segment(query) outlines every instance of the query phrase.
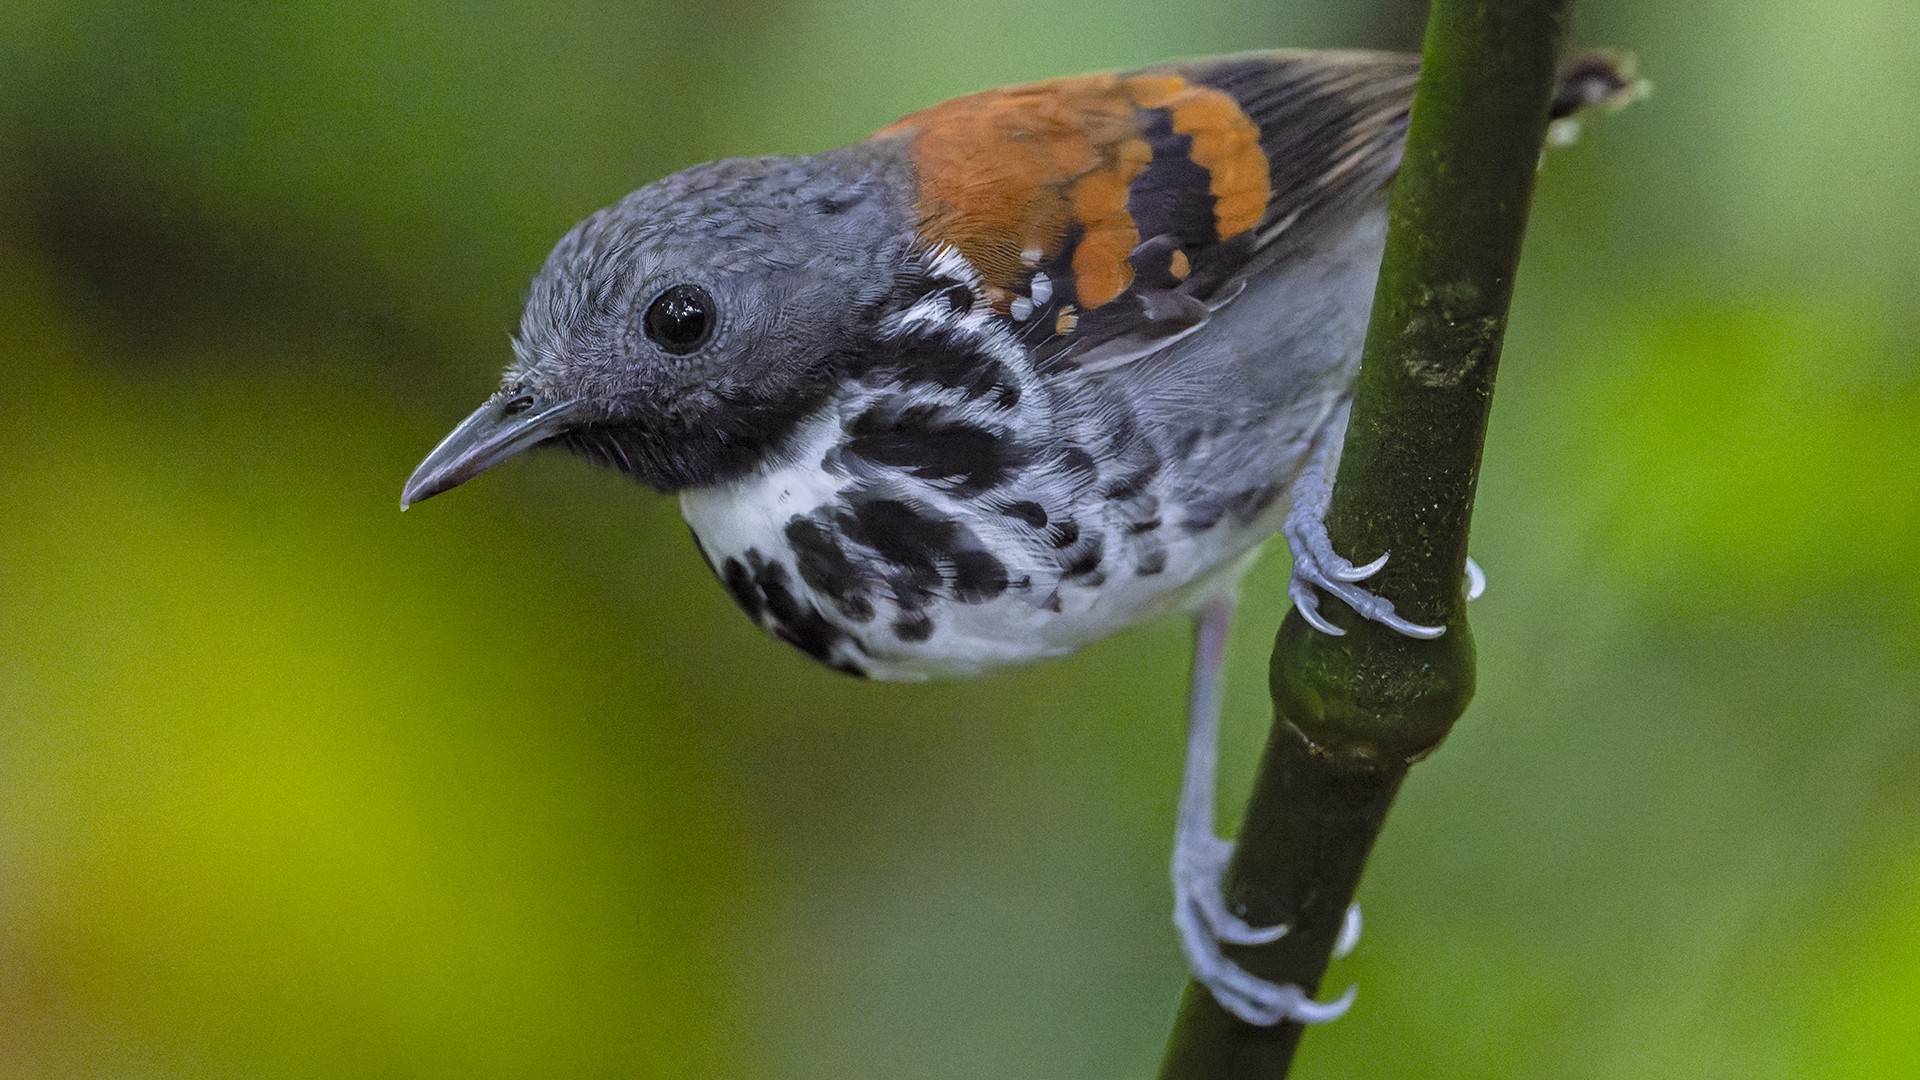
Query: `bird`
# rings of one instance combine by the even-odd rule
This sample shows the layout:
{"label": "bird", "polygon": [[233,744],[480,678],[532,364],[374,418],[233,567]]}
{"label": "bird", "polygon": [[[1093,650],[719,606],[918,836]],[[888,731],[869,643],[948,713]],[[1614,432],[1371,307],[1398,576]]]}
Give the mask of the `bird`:
{"label": "bird", "polygon": [[[643,186],[568,230],[532,281],[500,388],[433,449],[403,487],[402,508],[448,490],[532,446],[556,445],[677,499],[702,557],[735,602],[762,630],[839,672],[882,681],[958,677],[1061,655],[1134,625],[1184,613],[1195,625],[1187,746],[1172,860],[1177,934],[1190,971],[1228,1012],[1253,1025],[1331,1020],[1353,999],[1326,1002],[1245,971],[1222,948],[1271,942],[1288,928],[1251,926],[1223,901],[1220,881],[1233,847],[1213,825],[1222,667],[1237,583],[1265,540],[1284,534],[1294,560],[1288,594],[1309,625],[1339,635],[1319,607],[1327,596],[1404,635],[1436,637],[1363,586],[1389,555],[1358,564],[1335,552],[1323,525],[1387,231],[1387,191],[1402,157],[1419,57],[1371,51],[1258,51],[984,90],[915,112],[860,141],[812,155],[735,158],[696,165]],[[1562,117],[1618,93],[1624,77],[1602,60],[1565,67],[1552,112]]]}

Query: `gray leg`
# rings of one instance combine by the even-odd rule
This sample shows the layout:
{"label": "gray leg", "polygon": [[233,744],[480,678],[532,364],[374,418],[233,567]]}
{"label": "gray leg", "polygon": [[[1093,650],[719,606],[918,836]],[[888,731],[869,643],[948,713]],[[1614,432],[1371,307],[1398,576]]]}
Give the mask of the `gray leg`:
{"label": "gray leg", "polygon": [[[1207,987],[1225,1010],[1251,1025],[1270,1026],[1286,1019],[1313,1024],[1337,1019],[1351,1005],[1353,989],[1332,1003],[1315,1002],[1297,985],[1275,983],[1255,976],[1224,955],[1222,945],[1259,945],[1275,941],[1288,932],[1288,926],[1255,927],[1228,910],[1222,894],[1222,877],[1235,846],[1214,833],[1214,809],[1222,683],[1227,638],[1234,602],[1230,595],[1210,602],[1195,618],[1196,642],[1191,684],[1186,760],[1179,804],[1172,869],[1175,897],[1174,919],[1187,963],[1195,979]],[[1348,915],[1353,937],[1358,937],[1357,909]]]}

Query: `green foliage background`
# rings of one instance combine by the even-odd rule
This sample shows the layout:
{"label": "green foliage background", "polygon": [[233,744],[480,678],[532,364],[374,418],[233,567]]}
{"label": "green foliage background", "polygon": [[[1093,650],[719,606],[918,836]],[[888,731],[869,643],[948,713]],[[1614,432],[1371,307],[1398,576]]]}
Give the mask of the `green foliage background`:
{"label": "green foliage background", "polygon": [[[845,681],[760,638],[710,581],[669,502],[560,455],[538,456],[401,517],[398,486],[424,452],[493,386],[526,280],[566,225],[648,179],[710,156],[823,148],[953,93],[1026,78],[1262,45],[1415,45],[1416,3],[703,3],[9,2],[0,22],[0,1077],[1105,1077],[1150,1075],[1182,980],[1163,879],[1178,772],[1185,628],[1163,624],[1041,667],[973,683],[902,689]],[[1315,1077],[1905,1077],[1920,1073],[1920,236],[1918,8],[1891,0],[1588,0],[1574,37],[1638,51],[1658,93],[1547,162],[1489,444],[1475,548],[1493,583],[1474,611],[1482,694],[1448,745],[1414,772],[1364,883],[1368,939],[1329,979],[1362,986],[1351,1017],[1307,1039],[1298,1074]],[[1284,555],[1257,570],[1236,648],[1227,799],[1238,800],[1265,726],[1264,648],[1284,608]]]}

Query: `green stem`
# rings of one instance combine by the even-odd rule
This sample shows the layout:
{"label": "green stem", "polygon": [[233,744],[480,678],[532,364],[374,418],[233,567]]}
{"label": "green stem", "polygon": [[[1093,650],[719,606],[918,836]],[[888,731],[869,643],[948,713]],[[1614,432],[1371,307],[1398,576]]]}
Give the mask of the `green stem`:
{"label": "green stem", "polygon": [[[1474,665],[1462,583],[1472,503],[1499,353],[1570,0],[1434,0],[1405,155],[1391,195],[1389,235],[1328,523],[1335,547],[1357,563],[1391,551],[1387,567],[1367,584],[1414,621],[1447,625],[1445,636],[1421,642],[1362,621],[1330,598],[1321,609],[1348,633],[1338,638],[1313,631],[1293,612],[1278,631],[1270,672],[1276,717],[1227,882],[1228,902],[1255,923],[1289,922],[1294,931],[1271,946],[1235,951],[1244,967],[1266,978],[1316,990],[1369,851],[1409,766],[1438,746],[1473,695]],[[1285,1077],[1303,1028],[1293,1023],[1258,1029],[1230,1017],[1197,984],[1188,984],[1163,1063],[1162,1080],[1228,1080]]]}

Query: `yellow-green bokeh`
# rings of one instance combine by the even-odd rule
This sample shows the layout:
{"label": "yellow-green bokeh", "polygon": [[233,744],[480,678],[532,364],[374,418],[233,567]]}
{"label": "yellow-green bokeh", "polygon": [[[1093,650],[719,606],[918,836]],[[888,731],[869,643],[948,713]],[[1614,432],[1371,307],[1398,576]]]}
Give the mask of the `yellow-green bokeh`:
{"label": "yellow-green bokeh", "polygon": [[[912,688],[855,684],[760,638],[709,580],[670,502],[561,455],[535,456],[402,517],[396,496],[413,463],[493,385],[529,274],[571,221],[666,171],[712,156],[820,149],[953,93],[1019,79],[1263,45],[1412,45],[1417,3],[1226,4],[474,3],[87,4],[13,0],[0,17],[0,1077],[1103,1077],[1151,1075],[1182,979],[1163,879],[1180,749],[1185,630],[1153,626],[1048,665],[972,683]],[[1657,93],[1547,161],[1494,416],[1474,546],[1494,585],[1474,609],[1481,696],[1448,745],[1413,773],[1363,886],[1369,937],[1329,978],[1362,985],[1354,1013],[1305,1040],[1299,1074],[1318,1077],[1902,1077],[1920,1075],[1920,240],[1915,9],[1892,1],[1588,0],[1574,36],[1637,51]],[[1236,643],[1227,801],[1239,799],[1264,727],[1263,648],[1284,607],[1284,556],[1257,569]]]}

